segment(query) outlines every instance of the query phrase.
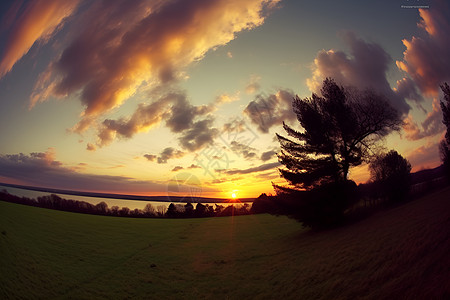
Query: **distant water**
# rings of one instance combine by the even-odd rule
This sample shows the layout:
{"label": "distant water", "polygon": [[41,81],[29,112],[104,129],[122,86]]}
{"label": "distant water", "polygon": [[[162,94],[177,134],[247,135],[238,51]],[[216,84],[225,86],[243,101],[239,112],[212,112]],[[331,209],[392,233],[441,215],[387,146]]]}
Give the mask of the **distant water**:
{"label": "distant water", "polygon": [[[64,199],[69,199],[86,202],[95,205],[101,202],[105,202],[110,209],[113,206],[117,206],[120,208],[127,207],[131,210],[138,209],[142,209],[149,203],[156,209],[163,206],[165,211],[170,204],[170,202],[148,201],[129,200],[121,199],[108,198],[96,197],[89,197],[85,196],[62,194],[58,193],[52,193]],[[21,197],[36,198],[41,196],[45,196],[53,194],[49,192],[44,192],[24,189],[13,187],[4,186],[0,185],[0,190],[5,190],[9,193]],[[175,204],[187,204],[184,202],[172,202]],[[230,205],[227,203],[216,203],[224,206]],[[207,203],[210,205],[214,206],[215,203]],[[194,209],[197,204],[193,203]]]}

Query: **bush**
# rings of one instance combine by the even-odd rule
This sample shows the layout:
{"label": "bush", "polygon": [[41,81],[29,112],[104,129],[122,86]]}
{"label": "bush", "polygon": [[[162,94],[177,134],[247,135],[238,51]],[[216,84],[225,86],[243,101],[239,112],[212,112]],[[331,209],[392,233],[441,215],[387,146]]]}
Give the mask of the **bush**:
{"label": "bush", "polygon": [[343,221],[344,217],[344,211],[357,200],[357,187],[354,181],[345,181],[343,182],[325,184],[309,191],[295,191],[287,192],[277,195],[277,202],[278,207],[275,214],[284,214],[301,222],[303,226],[318,229],[331,227],[337,225]]}
{"label": "bush", "polygon": [[264,193],[254,200],[250,212],[254,214],[265,213],[274,213],[276,210],[276,205],[273,200],[273,197],[269,196],[268,196]]}
{"label": "bush", "polygon": [[377,187],[377,191],[375,197],[380,197],[392,202],[399,202],[405,199],[409,192],[411,180],[411,166],[409,162],[394,150],[391,150],[389,153],[377,156],[369,167],[371,175],[371,179]]}

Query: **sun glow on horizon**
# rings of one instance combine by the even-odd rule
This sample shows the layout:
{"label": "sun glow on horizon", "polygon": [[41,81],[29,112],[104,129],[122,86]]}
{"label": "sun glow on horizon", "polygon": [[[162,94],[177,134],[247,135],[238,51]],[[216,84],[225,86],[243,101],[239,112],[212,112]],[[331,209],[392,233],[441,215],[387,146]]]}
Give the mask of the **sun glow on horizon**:
{"label": "sun glow on horizon", "polygon": [[[100,5],[84,5],[82,0],[65,1],[49,0],[39,6],[33,1],[2,1],[0,19],[8,21],[9,31],[0,33],[0,94],[4,96],[0,104],[0,182],[31,187],[91,193],[156,197],[163,199],[182,197],[210,199],[237,205],[254,200],[262,194],[276,195],[275,186],[290,185],[278,171],[285,167],[276,156],[282,147],[275,133],[284,134],[283,121],[299,130],[301,126],[292,110],[292,100],[297,94],[301,99],[319,92],[324,78],[335,78],[342,86],[369,87],[382,94],[406,116],[400,133],[387,136],[383,148],[395,150],[410,161],[413,172],[440,166],[439,145],[444,136],[439,105],[442,94],[437,83],[448,78],[446,55],[450,48],[445,37],[450,11],[436,0],[435,8],[412,14],[399,14],[392,10],[376,28],[363,25],[366,8],[347,1],[324,11],[320,4],[304,5],[299,1],[261,0],[241,0],[230,6],[227,1],[191,1],[180,5],[178,1],[141,1],[139,5],[128,4],[126,12],[114,14],[122,9],[121,1],[105,1]],[[350,169],[347,177],[359,184],[370,180],[368,164],[362,164]],[[314,23],[318,18],[326,19],[329,26],[302,27],[304,23]],[[386,13],[386,8],[373,5],[369,15]],[[102,28],[93,34],[84,28],[97,28],[101,19]],[[193,17],[180,19],[180,8]],[[162,30],[152,24],[160,24],[164,20],[170,20]],[[359,57],[371,57],[372,63],[367,63]],[[267,44],[275,36],[278,42]],[[284,35],[276,34],[287,29]],[[357,76],[366,73],[374,76]],[[374,72],[382,69],[390,72]]]}

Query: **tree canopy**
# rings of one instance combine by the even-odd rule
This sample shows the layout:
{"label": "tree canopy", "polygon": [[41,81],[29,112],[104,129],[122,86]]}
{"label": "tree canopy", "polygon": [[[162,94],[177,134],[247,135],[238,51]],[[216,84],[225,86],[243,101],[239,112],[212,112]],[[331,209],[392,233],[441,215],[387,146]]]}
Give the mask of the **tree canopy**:
{"label": "tree canopy", "polygon": [[394,177],[408,175],[411,170],[411,164],[396,151],[392,150],[387,153],[382,155],[377,156],[372,162],[369,167],[371,175],[371,179],[374,181],[384,181]]}
{"label": "tree canopy", "polygon": [[390,202],[397,202],[405,199],[409,191],[411,178],[410,175],[411,169],[411,165],[408,160],[402,157],[399,153],[394,150],[392,150],[387,153],[379,155],[370,163],[369,168],[371,175],[371,179],[377,186],[377,194],[381,197],[387,197]]}
{"label": "tree canopy", "polygon": [[385,97],[376,93],[372,90],[361,91],[355,88],[345,88],[336,84],[333,79],[327,78],[323,83],[320,96],[313,93],[311,97],[302,99],[296,96],[293,102],[293,109],[303,130],[299,132],[283,122],[283,126],[289,137],[277,134],[281,149],[279,160],[287,169],[280,169],[281,176],[287,180],[295,189],[311,189],[326,183],[346,182],[350,167],[357,166],[369,158],[371,149],[376,146],[379,140],[394,130],[399,130],[402,123],[400,115],[389,103]]}

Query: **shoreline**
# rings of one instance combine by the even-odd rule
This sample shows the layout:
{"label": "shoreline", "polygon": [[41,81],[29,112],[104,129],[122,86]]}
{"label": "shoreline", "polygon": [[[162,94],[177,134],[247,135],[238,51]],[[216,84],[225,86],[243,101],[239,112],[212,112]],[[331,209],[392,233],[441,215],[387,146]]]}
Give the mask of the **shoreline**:
{"label": "shoreline", "polygon": [[197,197],[185,196],[145,196],[122,194],[92,192],[77,191],[60,189],[19,185],[0,182],[0,186],[16,188],[35,191],[52,193],[57,194],[72,195],[89,197],[104,198],[112,199],[129,200],[143,201],[166,202],[168,203],[173,202],[187,202],[189,201],[193,203],[252,203],[255,198],[245,198],[237,199],[238,202],[230,201],[230,199],[218,198]]}

